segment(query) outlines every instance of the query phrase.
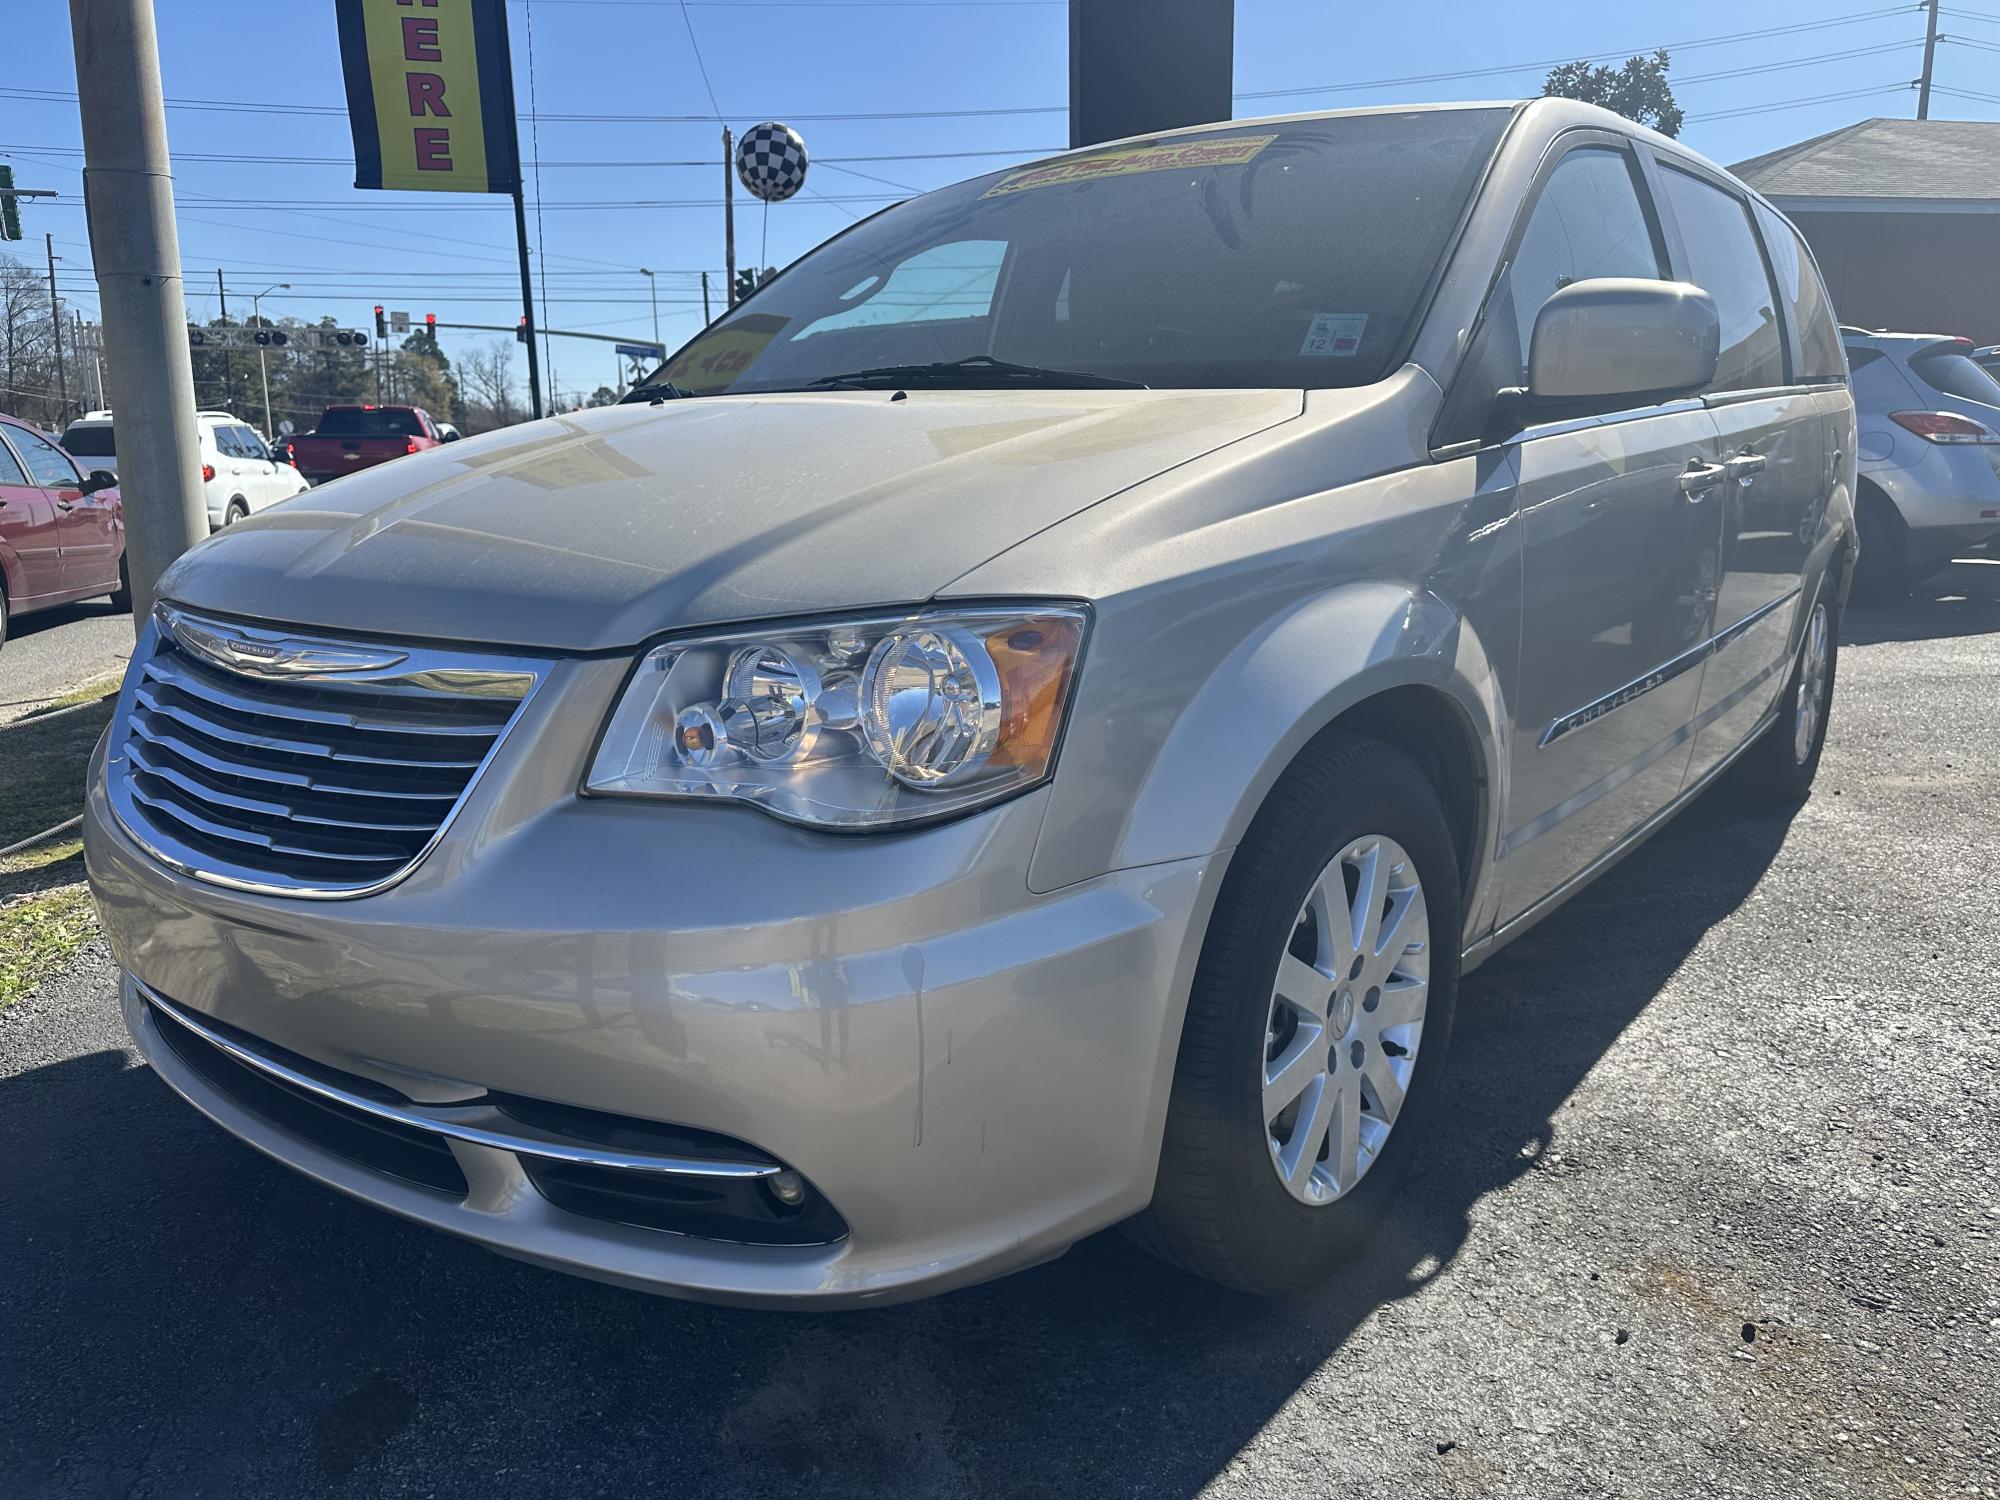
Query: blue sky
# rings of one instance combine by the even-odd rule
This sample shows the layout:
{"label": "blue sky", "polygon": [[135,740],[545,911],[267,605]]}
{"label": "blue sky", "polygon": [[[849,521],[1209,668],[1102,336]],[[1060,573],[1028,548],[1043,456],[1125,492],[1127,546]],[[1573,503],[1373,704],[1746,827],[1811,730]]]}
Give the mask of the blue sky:
{"label": "blue sky", "polygon": [[[768,262],[778,265],[880,203],[1066,145],[1067,7],[1053,0],[687,0],[616,0],[512,0],[518,104],[541,114],[721,116],[738,129],[770,117],[794,122],[816,158],[807,195],[768,212]],[[367,322],[375,302],[456,321],[513,324],[519,313],[511,218],[505,199],[355,192],[330,0],[157,0],[165,91],[171,99],[314,107],[326,114],[169,108],[191,317],[215,315],[215,271],[225,272],[234,316],[274,281],[293,285],[264,299],[266,312]],[[1911,116],[1924,26],[1918,7],[1853,0],[1638,0],[1616,7],[1581,0],[1363,5],[1340,0],[1237,0],[1237,116],[1404,100],[1508,97],[1536,93],[1548,65],[1567,58],[1669,46],[1689,144],[1726,163],[1873,115]],[[699,269],[722,266],[719,124],[522,120],[523,152],[542,161],[529,230],[545,263],[549,325],[650,337],[653,319],[641,264],[658,270],[662,337],[672,347],[700,326]],[[28,241],[8,248],[39,265],[43,229],[55,232],[64,297],[95,310],[79,193],[80,137],[74,98],[74,75],[65,0],[9,0],[7,76],[0,80],[0,151],[22,185],[62,189],[63,201],[24,210]],[[2000,119],[2000,0],[1959,0],[1945,10],[1937,83],[1992,98],[1935,97],[1933,117]],[[562,387],[587,389],[615,376],[609,348],[558,339],[553,354]],[[763,209],[738,197],[739,261],[755,264],[767,229]],[[923,119],[810,118],[919,110],[962,113]],[[326,157],[325,164],[197,159],[203,157]]]}

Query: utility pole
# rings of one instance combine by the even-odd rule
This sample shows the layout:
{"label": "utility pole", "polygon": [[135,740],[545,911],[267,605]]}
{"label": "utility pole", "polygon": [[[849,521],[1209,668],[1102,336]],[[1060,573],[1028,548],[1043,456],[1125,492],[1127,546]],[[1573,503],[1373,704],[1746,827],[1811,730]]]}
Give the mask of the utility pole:
{"label": "utility pole", "polygon": [[152,0],[70,0],[91,246],[110,361],[110,400],[116,416],[129,574],[136,627],[150,616],[158,577],[178,555],[207,533],[186,313]]}
{"label": "utility pole", "polygon": [[1916,118],[1928,121],[1932,86],[1935,52],[1938,36],[1939,0],[1924,0],[1927,17],[1927,30]]}
{"label": "utility pole", "polygon": [[45,233],[48,262],[48,273],[54,340],[62,418],[66,425],[69,415],[69,406],[62,334],[62,322],[55,270],[56,260],[53,250],[53,236]]}
{"label": "utility pole", "polygon": [[732,308],[736,301],[736,263],[733,197],[734,177],[733,143],[732,132],[725,125],[722,135],[725,202],[726,296],[726,306]]}
{"label": "utility pole", "polygon": [[[225,368],[224,373],[222,408],[233,413],[234,406],[233,373],[233,351],[225,344],[224,355]],[[219,300],[220,320],[226,332],[228,324],[227,306],[223,272],[218,266],[217,277]]]}

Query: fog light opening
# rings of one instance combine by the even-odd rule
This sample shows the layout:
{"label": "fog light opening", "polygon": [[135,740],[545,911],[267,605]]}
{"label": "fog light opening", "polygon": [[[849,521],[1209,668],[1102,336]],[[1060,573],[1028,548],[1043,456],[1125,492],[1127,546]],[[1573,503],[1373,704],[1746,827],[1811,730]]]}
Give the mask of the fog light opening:
{"label": "fog light opening", "polygon": [[766,1186],[778,1203],[794,1209],[804,1203],[806,1193],[805,1185],[799,1174],[790,1170],[784,1170],[766,1179]]}

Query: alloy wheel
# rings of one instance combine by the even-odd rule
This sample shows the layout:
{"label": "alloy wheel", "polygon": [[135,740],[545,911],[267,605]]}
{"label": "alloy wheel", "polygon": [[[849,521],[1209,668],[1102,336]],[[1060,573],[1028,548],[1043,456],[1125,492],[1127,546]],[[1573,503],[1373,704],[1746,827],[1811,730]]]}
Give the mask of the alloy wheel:
{"label": "alloy wheel", "polygon": [[1421,1041],[1429,978],[1429,922],[1424,893],[1414,863],[1402,846],[1386,836],[1367,835],[1350,843],[1317,877],[1296,918],[1272,990],[1262,1080],[1262,1109],[1273,1168],[1291,1196],[1313,1207],[1333,1203],[1357,1186],[1386,1144],[1409,1086]]}
{"label": "alloy wheel", "polygon": [[1796,763],[1803,766],[1811,756],[1826,707],[1830,627],[1827,606],[1822,602],[1816,604],[1807,625],[1796,699],[1793,751]]}

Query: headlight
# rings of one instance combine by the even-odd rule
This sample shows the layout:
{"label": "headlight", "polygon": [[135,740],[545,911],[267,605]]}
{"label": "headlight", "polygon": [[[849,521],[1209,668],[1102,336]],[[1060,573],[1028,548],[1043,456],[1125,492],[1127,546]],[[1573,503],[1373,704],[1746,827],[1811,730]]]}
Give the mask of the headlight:
{"label": "headlight", "polygon": [[1050,773],[1088,618],[1078,607],[1035,606],[858,618],[825,625],[725,633],[664,644],[645,655],[611,717],[586,785],[588,792],[750,802],[791,821],[845,828],[881,827],[959,812],[1035,785]]}

